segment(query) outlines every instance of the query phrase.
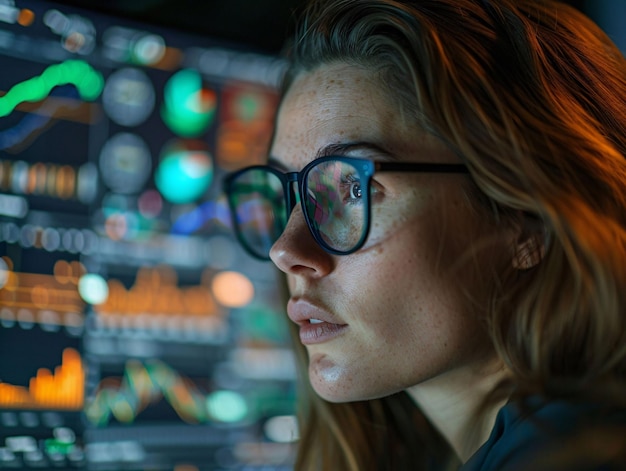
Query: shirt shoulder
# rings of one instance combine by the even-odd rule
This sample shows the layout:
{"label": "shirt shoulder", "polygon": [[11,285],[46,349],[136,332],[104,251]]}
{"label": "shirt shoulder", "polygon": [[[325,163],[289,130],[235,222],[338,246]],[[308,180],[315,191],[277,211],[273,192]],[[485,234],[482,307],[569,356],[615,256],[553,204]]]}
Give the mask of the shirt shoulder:
{"label": "shirt shoulder", "polygon": [[534,399],[522,403],[508,403],[500,411],[489,439],[461,469],[461,471],[520,471],[530,469],[536,471],[626,471],[626,409],[604,407],[600,404],[567,402],[563,400],[555,401],[542,401]]}

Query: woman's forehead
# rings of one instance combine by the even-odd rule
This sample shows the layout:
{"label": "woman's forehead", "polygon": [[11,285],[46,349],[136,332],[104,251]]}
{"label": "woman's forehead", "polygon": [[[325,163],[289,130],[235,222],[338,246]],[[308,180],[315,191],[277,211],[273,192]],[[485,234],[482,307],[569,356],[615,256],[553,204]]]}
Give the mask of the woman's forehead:
{"label": "woman's forehead", "polygon": [[360,67],[341,65],[331,65],[322,67],[298,76],[285,96],[278,113],[276,131],[273,144],[273,154],[279,154],[282,149],[291,155],[296,150],[306,148],[308,154],[332,143],[353,142],[373,142],[386,149],[391,143],[396,143],[415,133],[415,124],[404,121],[398,113],[394,104],[381,89],[381,85],[374,74]]}
{"label": "woman's forehead", "polygon": [[[271,153],[274,158],[281,160],[289,159],[285,163],[296,168],[305,164],[324,148],[330,145],[357,142],[369,143],[402,160],[419,160],[419,154],[425,151],[440,153],[447,149],[439,140],[424,130],[416,120],[408,120],[388,93],[378,74],[363,67],[337,63],[319,67],[315,70],[298,75],[286,95],[280,108]],[[376,154],[359,155],[363,157],[380,158]]]}
{"label": "woman's forehead", "polygon": [[323,64],[310,71],[302,72],[296,76],[287,92],[283,101],[283,105],[289,104],[294,101],[298,104],[313,100],[330,104],[333,100],[350,99],[358,97],[367,101],[373,98],[383,98],[388,101],[378,74],[371,70],[362,66],[340,63]]}

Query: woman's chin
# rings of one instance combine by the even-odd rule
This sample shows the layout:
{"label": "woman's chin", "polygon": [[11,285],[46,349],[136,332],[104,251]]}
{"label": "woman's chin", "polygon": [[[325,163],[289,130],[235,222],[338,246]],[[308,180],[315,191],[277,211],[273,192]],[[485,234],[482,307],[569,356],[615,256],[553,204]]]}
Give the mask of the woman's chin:
{"label": "woman's chin", "polygon": [[312,387],[318,396],[330,402],[347,402],[359,400],[354,398],[354,391],[348,376],[346,369],[335,362],[329,357],[325,355],[311,356],[309,367],[309,379]]}
{"label": "woman's chin", "polygon": [[309,369],[309,379],[312,387],[316,394],[328,402],[337,403],[351,402],[372,399],[371,392],[359,387],[359,382],[360,378],[350,374],[349,369],[344,367],[333,361],[327,356],[322,356],[310,362]]}

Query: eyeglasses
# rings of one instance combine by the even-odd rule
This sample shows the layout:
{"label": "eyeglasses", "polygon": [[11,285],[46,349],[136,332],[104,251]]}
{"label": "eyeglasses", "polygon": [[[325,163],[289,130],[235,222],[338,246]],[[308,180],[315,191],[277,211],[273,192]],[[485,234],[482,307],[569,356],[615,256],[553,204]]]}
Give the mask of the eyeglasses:
{"label": "eyeglasses", "polygon": [[[341,156],[328,156],[314,159],[299,172],[282,172],[270,166],[261,165],[248,167],[227,175],[224,180],[224,188],[230,208],[235,233],[242,246],[253,256],[262,260],[269,260],[270,249],[283,232],[293,208],[300,202],[306,223],[315,241],[328,253],[342,255],[353,253],[363,246],[370,229],[371,201],[371,180],[374,173],[382,171],[437,173],[468,173],[467,168],[461,164],[448,164],[376,161],[360,158]],[[293,183],[297,183],[297,193],[293,187]]]}

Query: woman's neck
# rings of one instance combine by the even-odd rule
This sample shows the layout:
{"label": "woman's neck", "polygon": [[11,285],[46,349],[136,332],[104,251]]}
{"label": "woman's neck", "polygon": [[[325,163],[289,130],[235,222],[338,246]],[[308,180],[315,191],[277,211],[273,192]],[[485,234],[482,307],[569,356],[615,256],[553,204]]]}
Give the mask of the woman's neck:
{"label": "woman's neck", "polygon": [[479,371],[474,368],[459,369],[407,389],[409,394],[419,406],[422,411],[448,442],[459,458],[464,463],[487,441],[494,425],[497,414],[508,398],[499,397],[492,402],[484,402],[498,384],[506,378],[507,372],[499,363],[497,367],[491,364],[487,367],[482,367]]}

